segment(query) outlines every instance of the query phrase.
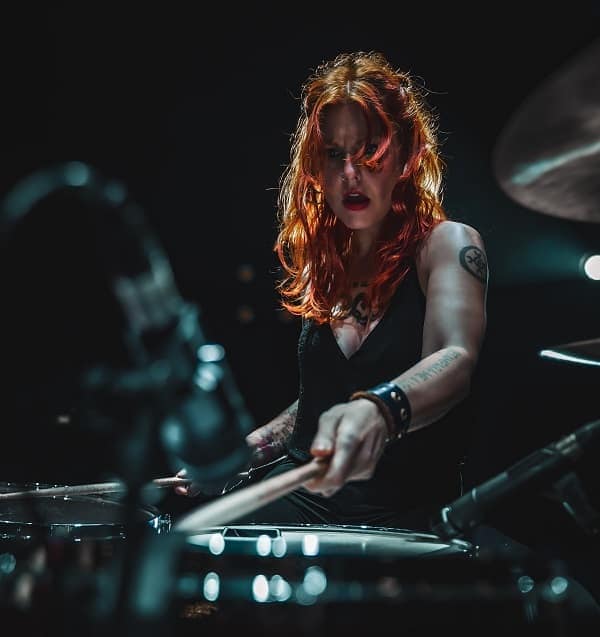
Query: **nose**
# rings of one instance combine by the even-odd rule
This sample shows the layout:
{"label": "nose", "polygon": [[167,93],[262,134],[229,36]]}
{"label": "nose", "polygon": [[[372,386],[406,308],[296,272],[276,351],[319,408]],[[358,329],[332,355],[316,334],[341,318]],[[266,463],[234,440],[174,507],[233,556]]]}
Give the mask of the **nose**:
{"label": "nose", "polygon": [[347,182],[354,180],[358,180],[360,177],[359,169],[359,165],[353,161],[352,156],[348,153],[344,159],[343,170],[343,175]]}

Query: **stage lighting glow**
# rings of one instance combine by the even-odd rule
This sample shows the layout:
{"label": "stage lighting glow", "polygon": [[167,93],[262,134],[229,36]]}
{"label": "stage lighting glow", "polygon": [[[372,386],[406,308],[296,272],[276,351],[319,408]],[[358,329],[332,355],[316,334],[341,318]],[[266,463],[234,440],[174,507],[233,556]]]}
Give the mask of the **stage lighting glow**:
{"label": "stage lighting glow", "polygon": [[258,602],[266,602],[269,598],[269,586],[268,581],[265,575],[259,573],[254,579],[252,585],[252,589],[254,600]]}
{"label": "stage lighting glow", "polygon": [[600,281],[600,255],[594,254],[595,255],[588,256],[584,259],[582,267],[584,272],[587,277],[591,279],[596,281]]}
{"label": "stage lighting glow", "polygon": [[205,599],[209,601],[215,601],[218,599],[220,592],[220,578],[218,574],[214,572],[210,572],[205,575],[203,589]]}

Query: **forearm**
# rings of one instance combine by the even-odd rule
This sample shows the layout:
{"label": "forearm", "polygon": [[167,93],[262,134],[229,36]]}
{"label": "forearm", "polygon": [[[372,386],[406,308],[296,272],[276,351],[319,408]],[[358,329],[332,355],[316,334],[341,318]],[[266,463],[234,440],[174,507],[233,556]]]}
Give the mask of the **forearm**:
{"label": "forearm", "polygon": [[447,347],[430,354],[408,370],[396,378],[391,380],[404,391],[410,403],[412,415],[409,431],[415,430],[436,421],[467,396],[470,390],[471,375],[475,364],[472,356],[463,347]]}
{"label": "forearm", "polygon": [[296,400],[294,403],[266,424],[249,433],[246,437],[246,441],[251,449],[252,466],[259,466],[267,463],[285,454],[287,450],[287,442],[293,430],[295,424],[298,404]]}

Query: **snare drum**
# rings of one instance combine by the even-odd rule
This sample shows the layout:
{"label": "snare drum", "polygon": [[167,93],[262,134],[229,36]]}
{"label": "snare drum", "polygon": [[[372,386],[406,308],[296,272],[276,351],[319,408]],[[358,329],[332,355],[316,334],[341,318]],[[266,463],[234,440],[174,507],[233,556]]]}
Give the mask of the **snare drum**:
{"label": "snare drum", "polygon": [[395,626],[405,634],[422,635],[450,627],[460,627],[463,636],[467,625],[489,633],[490,608],[506,622],[511,618],[516,622],[522,621],[522,612],[514,582],[479,566],[475,547],[460,539],[445,541],[432,534],[385,528],[338,525],[236,525],[206,529],[187,537],[176,588],[178,627],[181,635],[197,634],[198,621],[206,628],[240,630],[245,636],[284,633],[286,637],[311,634],[350,636]]}

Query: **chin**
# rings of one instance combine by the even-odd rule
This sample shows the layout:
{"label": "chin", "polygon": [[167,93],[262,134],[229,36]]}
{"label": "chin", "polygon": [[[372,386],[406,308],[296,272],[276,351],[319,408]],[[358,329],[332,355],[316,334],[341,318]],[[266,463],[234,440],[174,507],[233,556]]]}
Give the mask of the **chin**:
{"label": "chin", "polygon": [[355,230],[359,229],[363,229],[368,227],[373,224],[368,222],[368,220],[357,215],[348,215],[347,213],[342,215],[336,215],[339,221],[349,229]]}
{"label": "chin", "polygon": [[372,222],[365,219],[349,219],[341,222],[350,230],[356,231],[363,230],[367,230],[374,231],[375,227],[379,227],[380,224],[375,224]]}

